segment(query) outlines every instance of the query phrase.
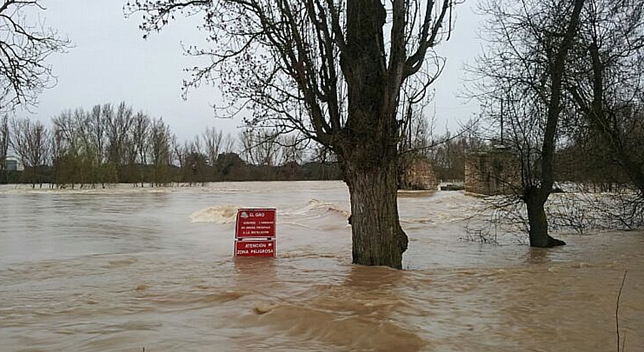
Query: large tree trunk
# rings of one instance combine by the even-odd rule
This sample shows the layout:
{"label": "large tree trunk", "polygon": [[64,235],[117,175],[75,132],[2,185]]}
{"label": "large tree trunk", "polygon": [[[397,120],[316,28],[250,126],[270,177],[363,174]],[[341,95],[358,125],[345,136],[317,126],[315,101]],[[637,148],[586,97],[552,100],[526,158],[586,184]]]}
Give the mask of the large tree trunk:
{"label": "large tree trunk", "polygon": [[551,237],[548,233],[548,223],[545,208],[545,203],[548,198],[539,195],[534,193],[528,193],[524,199],[527,207],[529,227],[529,238],[531,247],[548,248],[558,246],[565,245],[565,242]]}
{"label": "large tree trunk", "polygon": [[402,254],[407,248],[408,240],[406,235],[400,226],[397,205],[397,169],[395,157],[389,160],[382,160],[379,167],[361,168],[358,164],[354,164],[347,160],[344,164],[346,181],[350,191],[352,215],[351,220],[352,227],[353,259],[353,264],[372,265],[382,265],[402,269]]}
{"label": "large tree trunk", "polygon": [[383,29],[386,19],[386,11],[380,0],[352,0],[347,2],[346,49],[342,52],[341,64],[348,88],[348,116],[345,127],[334,146],[341,159],[345,180],[350,190],[352,214],[353,264],[380,265],[402,269],[402,253],[407,249],[407,238],[399,223],[397,208],[397,198],[398,126],[395,118],[402,75],[387,72]]}

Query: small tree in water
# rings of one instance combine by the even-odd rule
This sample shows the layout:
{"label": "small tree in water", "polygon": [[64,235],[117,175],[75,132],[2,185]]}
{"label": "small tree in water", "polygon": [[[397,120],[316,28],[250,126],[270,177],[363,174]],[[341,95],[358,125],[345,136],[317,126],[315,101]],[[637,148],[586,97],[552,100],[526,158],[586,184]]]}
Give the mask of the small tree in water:
{"label": "small tree in water", "polygon": [[[188,48],[189,54],[211,58],[210,65],[194,68],[192,79],[184,84],[185,89],[206,81],[220,83],[222,91],[237,109],[247,108],[252,114],[245,121],[251,126],[269,128],[285,133],[295,130],[329,148],[339,157],[350,193],[352,213],[353,263],[402,268],[402,254],[407,248],[408,240],[399,223],[397,208],[397,166],[399,154],[397,147],[400,136],[399,102],[403,85],[412,79],[422,80],[424,89],[435,79],[441,69],[442,61],[436,58],[433,48],[450,34],[453,0],[392,0],[384,3],[379,0],[209,0],[195,1],[155,0],[126,4],[126,13],[143,12],[142,30],[149,32],[159,30],[178,14],[203,15],[204,21],[201,28],[207,31],[212,49]],[[431,68],[424,64],[428,57],[433,58]]]}
{"label": "small tree in water", "polygon": [[[480,86],[483,91],[482,97],[492,116],[500,117],[501,127],[508,137],[506,141],[518,152],[521,160],[521,188],[519,196],[526,206],[528,216],[530,245],[536,247],[550,247],[566,244],[548,235],[548,223],[544,206],[553,189],[555,173],[554,163],[557,140],[563,120],[561,116],[566,112],[565,85],[569,55],[579,28],[580,16],[585,0],[568,1],[564,0],[527,0],[516,2],[504,2],[500,0],[490,0],[483,3],[482,10],[492,17],[486,30],[490,51],[480,58],[476,70],[484,78]],[[503,116],[507,116],[504,125]]]}

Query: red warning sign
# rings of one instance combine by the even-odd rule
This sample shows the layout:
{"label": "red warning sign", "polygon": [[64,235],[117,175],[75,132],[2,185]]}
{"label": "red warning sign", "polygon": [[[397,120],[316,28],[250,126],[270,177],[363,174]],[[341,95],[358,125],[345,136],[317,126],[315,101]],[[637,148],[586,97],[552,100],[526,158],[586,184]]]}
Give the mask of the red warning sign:
{"label": "red warning sign", "polygon": [[275,257],[275,240],[267,240],[263,241],[247,240],[239,241],[235,240],[235,257]]}
{"label": "red warning sign", "polygon": [[273,208],[269,208],[265,209],[239,209],[237,214],[236,229],[235,236],[237,239],[250,238],[271,238],[275,237],[276,215],[276,210]]}

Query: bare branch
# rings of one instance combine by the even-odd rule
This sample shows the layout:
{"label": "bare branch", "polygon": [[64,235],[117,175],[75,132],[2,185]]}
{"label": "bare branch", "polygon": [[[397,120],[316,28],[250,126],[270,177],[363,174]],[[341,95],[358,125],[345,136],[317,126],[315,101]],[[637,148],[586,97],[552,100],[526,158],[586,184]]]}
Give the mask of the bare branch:
{"label": "bare branch", "polygon": [[31,7],[44,12],[44,7],[36,0],[19,1],[15,0],[6,0],[0,7],[0,29],[4,34],[0,42],[0,92],[2,96],[0,100],[0,110],[5,111],[14,109],[17,105],[21,105],[27,108],[36,104],[38,95],[42,90],[55,84],[55,78],[50,67],[44,62],[52,53],[63,52],[71,45],[69,40],[60,37],[56,31],[50,28],[28,22],[25,12]]}

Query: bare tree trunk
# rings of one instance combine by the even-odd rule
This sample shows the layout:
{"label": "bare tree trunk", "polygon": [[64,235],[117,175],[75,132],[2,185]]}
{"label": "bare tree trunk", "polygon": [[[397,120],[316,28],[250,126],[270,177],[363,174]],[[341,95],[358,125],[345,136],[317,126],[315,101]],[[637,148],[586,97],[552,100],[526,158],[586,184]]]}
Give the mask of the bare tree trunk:
{"label": "bare tree trunk", "polygon": [[556,246],[565,245],[565,242],[551,237],[548,233],[548,222],[544,206],[547,199],[547,197],[540,196],[537,192],[529,192],[524,198],[527,207],[529,226],[529,238],[531,247],[548,248]]}
{"label": "bare tree trunk", "polygon": [[353,263],[365,265],[382,265],[402,269],[402,254],[407,248],[408,240],[406,235],[400,226],[397,205],[397,173],[396,160],[385,160],[380,166],[367,169],[357,167],[349,161],[345,162],[345,180],[349,188],[351,200],[352,220]]}
{"label": "bare tree trunk", "polygon": [[348,118],[339,149],[345,180],[350,190],[352,213],[353,264],[382,265],[400,269],[402,265],[402,254],[407,248],[407,237],[399,224],[397,205],[398,128],[396,120],[397,101],[403,76],[397,71],[391,74],[386,69],[382,28],[386,18],[385,7],[377,0],[364,1],[348,1],[347,6],[347,49],[341,60],[348,85]]}
{"label": "bare tree trunk", "polygon": [[566,67],[566,59],[577,31],[581,11],[585,0],[575,0],[569,23],[566,29],[565,35],[557,51],[549,73],[551,78],[550,91],[550,100],[548,101],[546,127],[544,133],[541,151],[541,184],[537,187],[527,189],[524,198],[528,211],[530,246],[535,247],[551,247],[565,244],[565,242],[552,238],[548,234],[547,219],[544,206],[552,190],[554,183],[554,163],[556,148],[556,142],[559,117],[562,111],[562,82]]}

